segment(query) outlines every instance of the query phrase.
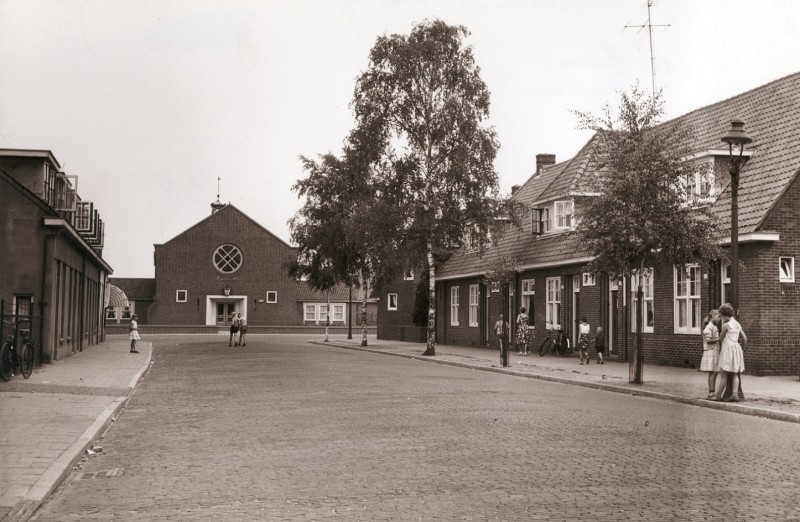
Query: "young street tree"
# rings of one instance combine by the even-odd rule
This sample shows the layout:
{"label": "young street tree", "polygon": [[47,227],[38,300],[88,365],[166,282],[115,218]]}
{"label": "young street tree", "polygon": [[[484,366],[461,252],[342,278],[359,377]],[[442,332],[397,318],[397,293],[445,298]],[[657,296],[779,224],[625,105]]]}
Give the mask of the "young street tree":
{"label": "young street tree", "polygon": [[491,224],[497,215],[497,175],[492,165],[499,145],[494,130],[485,123],[489,113],[489,90],[482,80],[471,49],[462,42],[469,34],[466,28],[434,20],[416,25],[409,35],[380,36],[371,51],[369,67],[357,80],[353,103],[357,123],[350,139],[361,155],[382,168],[371,169],[380,199],[391,194],[398,206],[383,209],[404,217],[397,228],[385,232],[393,235],[396,245],[426,260],[429,282],[428,333],[425,355],[435,355],[436,289],[436,255],[462,246],[468,233],[477,243],[484,243]]}
{"label": "young street tree", "polygon": [[597,176],[586,181],[589,191],[598,195],[576,197],[575,210],[578,224],[576,230],[593,259],[588,268],[593,272],[605,272],[613,276],[637,276],[636,344],[633,362],[635,366],[633,382],[641,383],[642,363],[643,279],[647,269],[674,265],[682,269],[693,263],[704,265],[722,257],[716,224],[702,207],[694,206],[687,192],[687,179],[694,179],[695,171],[690,161],[692,130],[678,121],[658,124],[664,112],[660,94],[647,98],[636,85],[629,91],[621,93],[619,107],[615,113],[607,104],[600,118],[576,111],[582,128],[594,130],[599,160]]}

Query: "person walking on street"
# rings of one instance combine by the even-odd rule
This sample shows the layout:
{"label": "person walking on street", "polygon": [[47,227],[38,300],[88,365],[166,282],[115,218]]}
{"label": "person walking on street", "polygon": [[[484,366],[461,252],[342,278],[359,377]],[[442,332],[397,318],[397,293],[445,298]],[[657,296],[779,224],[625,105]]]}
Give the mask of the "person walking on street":
{"label": "person walking on street", "polygon": [[495,323],[494,328],[496,336],[498,340],[501,353],[503,352],[504,338],[504,331],[508,331],[509,326],[507,322],[505,322],[503,314],[500,314],[498,321]]}
{"label": "person walking on street", "polygon": [[518,355],[527,356],[529,339],[529,329],[528,331],[529,319],[525,307],[521,307],[516,320],[517,331],[516,336],[516,341],[519,351]]}
{"label": "person walking on street", "polygon": [[247,325],[246,318],[242,317],[240,312],[237,317],[239,324],[239,339],[236,345],[239,346],[246,346],[246,341]]}
{"label": "person walking on street", "polygon": [[231,317],[230,335],[229,342],[229,346],[230,348],[235,340],[238,345],[238,340],[237,336],[239,331],[239,322],[237,314],[233,313]]}
{"label": "person walking on street", "polygon": [[704,350],[700,364],[700,371],[704,372],[708,372],[708,394],[707,398],[712,398],[714,395],[719,362],[719,335],[720,315],[717,310],[711,310],[707,316],[702,332],[703,338],[703,348]]}
{"label": "person walking on street", "polygon": [[719,310],[723,322],[720,334],[721,342],[719,360],[719,373],[716,380],[715,393],[710,400],[717,401],[722,401],[722,392],[726,386],[728,373],[733,375],[730,387],[731,395],[724,400],[728,402],[740,402],[737,392],[739,385],[739,374],[745,370],[742,347],[738,342],[741,334],[743,344],[747,344],[747,338],[739,322],[733,317],[734,313],[732,306],[726,303]]}
{"label": "person walking on street", "polygon": [[138,316],[135,314],[133,314],[130,321],[129,330],[130,330],[129,337],[130,342],[131,340],[130,349],[130,353],[139,353],[136,348],[136,344],[140,339],[138,331]]}
{"label": "person walking on street", "polygon": [[580,354],[580,364],[584,365],[584,357],[586,361],[585,364],[589,365],[590,359],[589,352],[588,352],[590,340],[589,335],[591,330],[587,320],[586,316],[581,316],[580,321],[578,346]]}
{"label": "person walking on street", "polygon": [[604,358],[605,344],[604,333],[603,329],[600,325],[597,329],[595,339],[595,347],[598,358],[597,364],[604,364]]}

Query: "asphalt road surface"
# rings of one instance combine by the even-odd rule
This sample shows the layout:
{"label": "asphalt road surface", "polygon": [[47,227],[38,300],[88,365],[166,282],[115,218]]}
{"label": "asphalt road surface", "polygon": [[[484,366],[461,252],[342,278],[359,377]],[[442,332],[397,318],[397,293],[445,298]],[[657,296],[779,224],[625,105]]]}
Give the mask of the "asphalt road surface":
{"label": "asphalt road surface", "polygon": [[120,416],[102,440],[103,453],[88,458],[35,515],[33,520],[265,520],[274,521],[351,520],[359,521],[406,520],[800,520],[800,425],[638,397],[391,356],[309,344],[306,336],[251,336],[246,347],[229,349],[226,338],[194,335],[154,337],[154,364]]}

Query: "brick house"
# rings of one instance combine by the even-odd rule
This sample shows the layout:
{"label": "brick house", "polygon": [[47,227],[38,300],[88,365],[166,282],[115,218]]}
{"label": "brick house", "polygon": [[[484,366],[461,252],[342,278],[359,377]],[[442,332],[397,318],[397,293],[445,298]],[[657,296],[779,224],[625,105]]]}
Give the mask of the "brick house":
{"label": "brick house", "polygon": [[[9,321],[15,317],[27,317],[21,328],[29,330],[37,350],[35,356],[36,363],[49,363],[102,341],[104,337],[103,320],[108,277],[113,271],[102,256],[104,240],[104,225],[92,202],[82,200],[77,191],[78,176],[66,174],[50,150],[0,149],[0,281],[0,296],[3,319]],[[8,325],[2,324],[0,330],[5,338]]]}
{"label": "brick house", "polygon": [[[107,311],[107,322],[112,323],[126,322],[135,311],[142,325],[176,328],[196,327],[192,331],[212,331],[229,326],[233,313],[239,313],[246,318],[251,331],[291,331],[284,328],[325,325],[329,301],[331,326],[342,328],[347,325],[352,313],[348,311],[349,292],[346,287],[336,287],[328,295],[313,290],[307,283],[288,276],[286,265],[296,258],[297,250],[283,241],[232,205],[215,202],[210,215],[163,244],[154,245],[155,279],[114,278],[110,281],[128,298],[117,303],[116,309]],[[360,321],[360,304],[355,302],[353,309],[359,312],[353,320]]]}
{"label": "brick house", "polygon": [[403,274],[381,284],[376,288],[374,293],[377,297],[377,338],[384,340],[393,340],[415,342],[425,342],[427,338],[427,326],[415,326],[413,317],[417,288],[420,282],[420,270],[406,269]]}
{"label": "brick house", "polygon": [[[719,140],[734,119],[741,118],[754,142],[746,149],[739,190],[740,321],[750,340],[745,355],[747,372],[764,375],[796,375],[800,367],[800,323],[792,319],[800,312],[800,293],[795,278],[795,260],[800,254],[800,183],[797,175],[800,168],[800,122],[796,110],[800,105],[800,72],[680,117],[694,127],[695,155],[687,159],[697,165],[695,177],[686,182],[695,189],[696,203],[708,205],[722,228],[721,246],[729,248],[731,207],[728,148]],[[511,196],[531,209],[531,225],[511,230],[484,253],[463,250],[454,255],[437,273],[437,338],[439,342],[483,346],[490,340],[489,330],[501,311],[513,318],[521,305],[529,309],[534,351],[541,344],[550,328],[562,328],[574,341],[580,316],[585,315],[593,328],[604,326],[608,355],[625,360],[634,346],[635,280],[613,281],[601,274],[595,278],[583,271],[589,255],[568,231],[572,226],[573,196],[583,190],[582,180],[598,174],[594,136],[573,158],[558,164],[552,155],[537,155],[537,171]],[[709,268],[690,267],[687,277],[671,266],[653,267],[643,277],[645,309],[643,333],[645,361],[657,364],[697,367],[701,357],[700,328],[703,315],[730,299],[729,267],[719,263]],[[507,256],[519,261],[519,270],[511,286],[509,303],[485,284],[484,275],[496,259]]]}

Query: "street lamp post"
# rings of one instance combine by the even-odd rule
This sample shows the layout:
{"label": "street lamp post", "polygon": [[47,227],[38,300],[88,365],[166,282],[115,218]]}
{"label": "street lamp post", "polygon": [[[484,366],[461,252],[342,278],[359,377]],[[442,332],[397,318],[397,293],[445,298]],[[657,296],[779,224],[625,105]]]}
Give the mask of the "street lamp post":
{"label": "street lamp post", "polygon": [[745,144],[746,145],[753,141],[744,130],[744,122],[737,119],[731,121],[731,127],[720,140],[729,145],[729,153],[731,162],[729,172],[731,179],[731,266],[730,274],[731,294],[731,304],[734,310],[734,314],[738,319],[739,307],[739,280],[738,273],[739,269],[738,250],[738,200],[739,178]]}

